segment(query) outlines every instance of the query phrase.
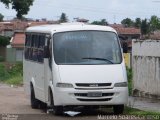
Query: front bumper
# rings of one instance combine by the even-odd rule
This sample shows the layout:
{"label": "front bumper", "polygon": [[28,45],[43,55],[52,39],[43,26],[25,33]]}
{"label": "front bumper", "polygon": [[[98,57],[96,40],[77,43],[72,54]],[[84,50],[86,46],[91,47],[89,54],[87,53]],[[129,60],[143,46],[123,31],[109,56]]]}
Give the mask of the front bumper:
{"label": "front bumper", "polygon": [[[115,87],[111,89],[106,89],[88,90],[79,90],[72,88],[55,88],[54,95],[54,103],[56,106],[63,105],[61,106],[78,105],[111,105],[127,104],[128,100],[128,87]],[[100,97],[89,97],[85,95],[89,92],[100,92],[104,95]]]}

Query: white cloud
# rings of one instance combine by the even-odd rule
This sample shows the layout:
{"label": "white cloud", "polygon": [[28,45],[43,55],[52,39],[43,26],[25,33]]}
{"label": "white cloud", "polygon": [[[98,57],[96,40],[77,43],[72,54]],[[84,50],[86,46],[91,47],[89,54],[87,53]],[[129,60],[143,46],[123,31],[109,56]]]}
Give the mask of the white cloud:
{"label": "white cloud", "polygon": [[[98,0],[49,0],[35,0],[34,5],[30,8],[30,12],[28,13],[27,17],[34,18],[43,18],[54,19],[58,19],[58,15],[59,17],[63,11],[64,12],[69,16],[71,22],[74,17],[80,17],[88,19],[91,21],[95,20],[99,20],[103,18],[107,19],[110,22],[115,22],[113,21],[119,22],[124,18],[129,17],[133,19],[137,17],[145,18],[145,17],[149,18],[152,15],[160,15],[160,11],[159,7],[160,3],[155,3],[151,0]],[[0,4],[0,12],[6,16],[15,16],[16,12],[15,11],[10,9],[6,9],[3,4]]]}

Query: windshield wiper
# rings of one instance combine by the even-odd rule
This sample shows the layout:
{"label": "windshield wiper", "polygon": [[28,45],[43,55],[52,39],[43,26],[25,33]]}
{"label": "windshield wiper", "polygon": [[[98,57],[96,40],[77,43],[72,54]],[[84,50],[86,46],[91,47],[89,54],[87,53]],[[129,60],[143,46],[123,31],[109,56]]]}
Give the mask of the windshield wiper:
{"label": "windshield wiper", "polygon": [[115,64],[113,62],[105,58],[100,58],[90,57],[86,57],[81,59],[87,59],[98,60],[110,62],[111,64]]}

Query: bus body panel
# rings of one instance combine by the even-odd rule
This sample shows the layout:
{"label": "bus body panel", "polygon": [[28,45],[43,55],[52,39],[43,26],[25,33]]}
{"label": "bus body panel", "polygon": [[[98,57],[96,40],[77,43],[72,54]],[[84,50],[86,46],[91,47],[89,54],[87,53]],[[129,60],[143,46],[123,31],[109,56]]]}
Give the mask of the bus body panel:
{"label": "bus body panel", "polygon": [[[112,65],[76,65],[72,66],[66,65],[59,65],[59,72],[58,72],[60,75],[59,80],[53,80],[56,81],[54,88],[54,99],[55,105],[61,105],[65,106],[72,105],[110,105],[127,104],[128,96],[128,87],[114,87],[115,83],[124,82],[128,81],[127,80],[125,76],[126,76],[126,72],[124,71],[125,69],[123,65],[123,61],[122,64]],[[75,96],[75,94],[81,93],[86,95],[91,92],[99,93],[97,92],[106,93],[113,93],[114,95],[112,96],[96,97],[80,96]],[[58,88],[56,87],[56,83],[70,83],[75,87],[73,88]],[[102,99],[111,98],[111,100],[107,101],[98,101],[94,102],[88,101],[81,101],[77,100],[78,98],[85,99]],[[89,84],[90,84],[94,86],[88,87],[83,87],[76,86],[76,83]],[[99,87],[93,85],[102,83],[111,83],[111,85],[106,87],[106,86]]]}
{"label": "bus body panel", "polygon": [[124,82],[127,80],[124,80],[122,65],[120,64],[116,65],[73,65],[59,65],[59,70],[61,81],[59,82],[66,83],[73,83],[71,84],[80,83],[112,83],[112,86],[110,87],[114,87],[114,83],[119,82]]}
{"label": "bus body panel", "polygon": [[[25,68],[24,72],[24,76],[26,76],[25,80],[24,78],[25,82],[24,84],[26,84],[29,86],[26,88],[30,89],[30,83],[32,83],[33,84],[36,98],[41,100],[43,101],[45,100],[44,87],[45,76],[44,75],[44,64],[37,63],[30,61],[26,61],[24,64],[24,68]],[[30,91],[28,90],[27,90],[28,92]]]}
{"label": "bus body panel", "polygon": [[[61,106],[79,105],[79,106],[84,105],[107,105],[105,106],[110,105],[126,105],[128,101],[128,89],[127,87],[124,87],[120,88],[107,89],[95,90],[83,90],[67,89],[58,89],[55,91],[54,98],[55,105],[59,106],[63,105]],[[75,96],[74,93],[88,93],[90,92],[94,92],[111,93],[116,93],[112,96],[105,97],[99,98],[100,97],[95,97],[89,98],[91,99],[96,99],[96,101],[89,101],[86,99],[89,99],[88,97],[85,97]],[[81,101],[77,100],[79,98],[83,99],[87,101]],[[98,101],[101,100],[104,99],[104,101]]]}

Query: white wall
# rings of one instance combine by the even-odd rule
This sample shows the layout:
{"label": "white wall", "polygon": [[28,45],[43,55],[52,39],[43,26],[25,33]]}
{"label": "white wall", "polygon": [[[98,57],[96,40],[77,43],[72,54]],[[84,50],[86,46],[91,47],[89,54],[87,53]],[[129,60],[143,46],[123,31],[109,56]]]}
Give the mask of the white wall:
{"label": "white wall", "polygon": [[16,61],[23,61],[23,49],[16,49]]}
{"label": "white wall", "polygon": [[148,40],[142,41],[138,40],[140,41],[133,41],[132,44],[132,56],[133,64],[132,62],[133,72],[133,89],[135,89],[139,91],[144,92],[144,93],[153,95],[160,96],[160,40]]}

